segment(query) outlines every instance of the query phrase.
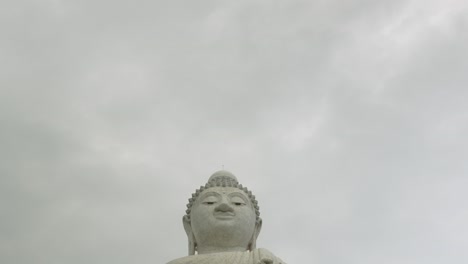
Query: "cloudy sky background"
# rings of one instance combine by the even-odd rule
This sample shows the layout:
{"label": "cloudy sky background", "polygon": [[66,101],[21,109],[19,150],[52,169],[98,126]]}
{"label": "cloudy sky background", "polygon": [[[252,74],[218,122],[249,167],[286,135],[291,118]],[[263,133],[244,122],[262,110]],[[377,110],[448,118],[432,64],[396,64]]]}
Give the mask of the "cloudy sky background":
{"label": "cloudy sky background", "polygon": [[257,196],[264,224],[257,245],[268,249],[289,263],[351,264],[468,263],[468,191],[468,3],[462,0],[324,1],[245,1],[190,1],[26,0],[22,1],[3,1],[0,10],[0,209],[0,262],[4,264],[97,264],[164,263],[187,254],[186,238],[181,221],[189,195],[223,165]]}

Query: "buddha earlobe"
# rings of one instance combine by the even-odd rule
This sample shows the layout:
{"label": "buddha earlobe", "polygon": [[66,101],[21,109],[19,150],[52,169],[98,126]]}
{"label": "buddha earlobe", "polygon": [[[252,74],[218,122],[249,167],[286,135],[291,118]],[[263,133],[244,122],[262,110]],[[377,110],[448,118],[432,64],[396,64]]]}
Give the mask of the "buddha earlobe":
{"label": "buddha earlobe", "polygon": [[196,247],[196,243],[195,238],[192,231],[191,224],[189,217],[186,215],[184,216],[183,217],[183,225],[188,238],[188,254],[190,255],[194,255],[195,253]]}
{"label": "buddha earlobe", "polygon": [[262,219],[260,218],[258,218],[256,222],[254,232],[248,247],[249,247],[248,250],[251,251],[255,249],[256,247],[256,241],[258,237],[261,230],[262,224]]}

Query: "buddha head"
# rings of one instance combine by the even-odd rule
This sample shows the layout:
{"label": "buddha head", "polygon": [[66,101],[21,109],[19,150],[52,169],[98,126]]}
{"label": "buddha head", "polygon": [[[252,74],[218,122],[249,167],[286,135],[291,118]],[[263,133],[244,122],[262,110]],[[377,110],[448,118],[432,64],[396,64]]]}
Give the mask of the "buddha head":
{"label": "buddha head", "polygon": [[211,176],[205,186],[202,186],[193,193],[187,205],[186,215],[184,215],[183,220],[184,227],[188,237],[189,245],[189,255],[221,252],[253,250],[256,246],[256,240],[261,229],[262,221],[260,217],[259,208],[254,195],[245,187],[238,183],[237,179],[232,173],[223,170],[215,173]]}

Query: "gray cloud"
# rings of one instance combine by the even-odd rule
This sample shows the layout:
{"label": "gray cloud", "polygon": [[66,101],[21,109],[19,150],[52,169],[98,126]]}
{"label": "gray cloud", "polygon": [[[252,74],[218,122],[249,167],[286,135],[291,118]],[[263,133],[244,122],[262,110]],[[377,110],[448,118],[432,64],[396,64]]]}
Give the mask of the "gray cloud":
{"label": "gray cloud", "polygon": [[293,1],[272,3],[259,1],[144,1],[132,4],[119,1],[57,1],[9,3],[1,11],[0,56],[2,60],[0,86],[0,202],[2,210],[0,225],[0,263],[163,263],[186,254],[186,240],[181,221],[188,196],[223,165],[255,193],[259,200],[264,226],[257,245],[270,250],[289,263],[462,263],[468,259],[463,247],[466,243],[468,214],[464,205],[468,154],[466,101],[467,97],[467,5],[461,1],[394,1],[386,3],[366,1]]}

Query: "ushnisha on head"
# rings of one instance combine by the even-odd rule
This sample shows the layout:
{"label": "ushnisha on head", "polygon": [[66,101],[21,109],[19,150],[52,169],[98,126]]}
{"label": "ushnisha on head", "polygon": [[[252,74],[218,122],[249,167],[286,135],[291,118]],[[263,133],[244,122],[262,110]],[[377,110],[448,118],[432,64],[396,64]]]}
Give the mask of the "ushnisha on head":
{"label": "ushnisha on head", "polygon": [[189,240],[189,255],[222,252],[254,250],[256,246],[256,240],[260,231],[262,222],[260,215],[258,203],[251,191],[239,184],[236,177],[232,173],[223,170],[215,173],[211,176],[206,184],[195,191],[192,195],[187,206],[186,214],[183,218],[183,224]]}

